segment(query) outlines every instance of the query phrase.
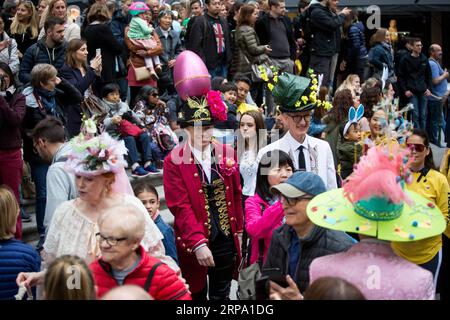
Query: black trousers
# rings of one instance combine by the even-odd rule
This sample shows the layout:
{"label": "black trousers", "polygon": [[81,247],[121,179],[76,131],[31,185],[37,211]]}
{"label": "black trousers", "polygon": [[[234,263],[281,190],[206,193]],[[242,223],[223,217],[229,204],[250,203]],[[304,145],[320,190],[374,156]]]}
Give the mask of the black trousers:
{"label": "black trousers", "polygon": [[228,300],[229,296],[235,261],[236,257],[236,252],[233,237],[227,238],[220,232],[214,241],[210,242],[209,249],[211,250],[215,263],[215,267],[208,267],[208,281],[206,286],[200,291],[192,294],[193,300],[207,300],[207,293],[210,300]]}

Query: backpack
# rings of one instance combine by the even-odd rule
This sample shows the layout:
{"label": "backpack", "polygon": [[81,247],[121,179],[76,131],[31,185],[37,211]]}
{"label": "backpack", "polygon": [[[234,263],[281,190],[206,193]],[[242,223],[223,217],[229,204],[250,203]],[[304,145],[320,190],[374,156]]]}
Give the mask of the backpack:
{"label": "backpack", "polygon": [[178,140],[176,135],[171,129],[165,122],[162,117],[158,117],[157,121],[155,123],[151,132],[152,136],[162,151],[170,151],[178,144]]}

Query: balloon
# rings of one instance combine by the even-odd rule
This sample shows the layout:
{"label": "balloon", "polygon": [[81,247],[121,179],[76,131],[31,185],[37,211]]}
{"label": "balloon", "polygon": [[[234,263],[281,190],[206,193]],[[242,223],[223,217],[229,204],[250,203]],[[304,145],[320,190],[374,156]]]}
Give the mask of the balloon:
{"label": "balloon", "polygon": [[181,53],[177,58],[174,67],[173,75],[174,79],[174,86],[182,100],[187,100],[188,97],[199,97],[206,94],[210,90],[211,86],[210,76],[207,67],[199,56],[192,51],[186,50]]}

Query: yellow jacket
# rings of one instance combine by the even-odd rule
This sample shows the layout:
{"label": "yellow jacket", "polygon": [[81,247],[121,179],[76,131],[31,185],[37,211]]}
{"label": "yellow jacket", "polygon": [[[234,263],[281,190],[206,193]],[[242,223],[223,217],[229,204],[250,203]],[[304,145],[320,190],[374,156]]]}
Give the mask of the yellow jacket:
{"label": "yellow jacket", "polygon": [[[430,169],[429,171],[415,172],[413,174],[413,183],[405,185],[407,189],[416,192],[435,204],[441,211],[448,224],[448,213],[450,189],[448,182],[445,176],[436,170]],[[429,261],[438,253],[442,246],[442,236],[439,235],[417,241],[407,242],[392,242],[391,246],[398,255],[416,264],[423,264]],[[448,238],[450,235],[450,230],[448,225],[444,233]]]}

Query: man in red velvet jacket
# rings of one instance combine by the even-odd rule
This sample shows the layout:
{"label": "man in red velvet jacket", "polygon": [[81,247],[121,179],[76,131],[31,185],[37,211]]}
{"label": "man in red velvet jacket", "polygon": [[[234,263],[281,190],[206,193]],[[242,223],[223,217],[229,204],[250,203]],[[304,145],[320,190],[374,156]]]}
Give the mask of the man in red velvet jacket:
{"label": "man in red velvet jacket", "polygon": [[[241,201],[242,194],[235,153],[231,147],[211,141],[213,122],[227,116],[222,113],[227,111],[221,106],[209,106],[205,98],[199,97],[185,103],[179,115],[181,127],[186,129],[187,136],[184,142],[175,148],[164,160],[164,187],[166,203],[175,218],[174,222],[177,250],[182,273],[190,287],[193,299],[205,299],[208,292],[210,300],[223,300],[228,298],[232,279],[240,262],[240,238],[243,228],[243,215]],[[209,289],[206,284],[207,274],[209,278]]]}
{"label": "man in red velvet jacket", "polygon": [[102,256],[100,259],[90,265],[97,291],[97,297],[100,298],[111,289],[124,285],[136,285],[144,289],[155,300],[191,300],[190,294],[183,282],[172,269],[158,259],[148,255],[140,244],[144,236],[145,228],[145,222],[143,214],[134,208],[118,206],[104,213],[99,220],[99,233],[97,233]]}

